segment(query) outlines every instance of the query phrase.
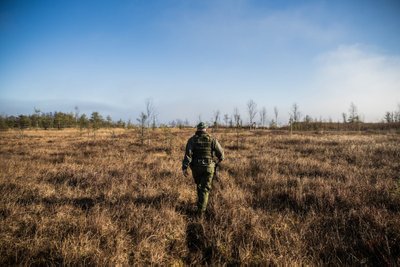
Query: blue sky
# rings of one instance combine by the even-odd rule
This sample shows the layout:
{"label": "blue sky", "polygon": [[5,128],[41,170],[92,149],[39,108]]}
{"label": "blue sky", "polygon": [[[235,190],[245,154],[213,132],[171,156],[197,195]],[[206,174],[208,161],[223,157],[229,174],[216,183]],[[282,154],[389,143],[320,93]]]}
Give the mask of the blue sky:
{"label": "blue sky", "polygon": [[199,116],[204,120],[209,120],[216,109],[231,115],[235,106],[241,111],[243,119],[247,121],[246,102],[252,98],[259,108],[266,106],[269,120],[273,117],[273,106],[278,107],[280,123],[286,123],[291,105],[296,101],[302,114],[336,120],[340,118],[342,112],[347,112],[351,102],[355,103],[366,121],[380,121],[386,111],[396,110],[400,97],[400,1],[313,1],[189,0],[73,1],[6,1],[0,1],[0,113],[7,114],[32,113],[34,106],[44,111],[73,111],[76,105],[83,112],[99,111],[116,119],[135,119],[144,108],[145,99],[152,98],[157,109],[160,121],[166,122],[179,118],[196,122]]}

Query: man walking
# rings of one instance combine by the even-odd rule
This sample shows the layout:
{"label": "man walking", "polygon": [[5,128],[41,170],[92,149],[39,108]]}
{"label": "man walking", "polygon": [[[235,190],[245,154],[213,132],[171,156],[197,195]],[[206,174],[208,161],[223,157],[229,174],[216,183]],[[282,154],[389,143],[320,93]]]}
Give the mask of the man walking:
{"label": "man walking", "polygon": [[186,178],[189,174],[187,168],[191,168],[193,177],[197,187],[197,201],[198,215],[202,217],[206,209],[208,203],[209,193],[211,189],[215,165],[222,161],[224,158],[224,153],[222,148],[218,141],[207,133],[207,127],[205,123],[201,122],[197,125],[197,130],[194,136],[191,137],[187,142],[185,154],[182,165],[183,174]]}

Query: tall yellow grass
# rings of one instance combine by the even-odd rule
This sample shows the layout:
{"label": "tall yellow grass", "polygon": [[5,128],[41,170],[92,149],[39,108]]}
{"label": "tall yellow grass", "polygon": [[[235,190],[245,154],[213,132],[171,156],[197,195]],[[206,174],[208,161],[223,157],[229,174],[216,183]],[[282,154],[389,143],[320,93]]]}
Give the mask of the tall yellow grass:
{"label": "tall yellow grass", "polygon": [[225,189],[214,183],[211,201],[206,218],[201,221],[194,218],[195,190],[192,179],[181,175],[181,161],[186,141],[194,132],[190,130],[157,129],[149,132],[149,139],[142,147],[140,134],[134,130],[97,131],[96,136],[77,130],[49,131],[1,132],[0,140],[0,265],[133,265],[162,264],[175,265],[192,264],[265,264],[305,265],[334,264],[400,265],[400,135],[332,134],[319,135],[310,133],[290,135],[265,131],[240,132],[240,148],[236,147],[236,133],[223,130],[214,134],[225,148],[226,158],[220,173]]}

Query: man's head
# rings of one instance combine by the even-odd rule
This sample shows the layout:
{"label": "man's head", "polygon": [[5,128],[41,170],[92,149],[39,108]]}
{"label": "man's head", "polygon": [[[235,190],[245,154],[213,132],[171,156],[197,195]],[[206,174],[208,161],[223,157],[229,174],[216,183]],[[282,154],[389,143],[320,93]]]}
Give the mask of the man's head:
{"label": "man's head", "polygon": [[205,132],[207,128],[207,126],[204,122],[200,122],[196,127],[197,127],[197,131],[204,131]]}

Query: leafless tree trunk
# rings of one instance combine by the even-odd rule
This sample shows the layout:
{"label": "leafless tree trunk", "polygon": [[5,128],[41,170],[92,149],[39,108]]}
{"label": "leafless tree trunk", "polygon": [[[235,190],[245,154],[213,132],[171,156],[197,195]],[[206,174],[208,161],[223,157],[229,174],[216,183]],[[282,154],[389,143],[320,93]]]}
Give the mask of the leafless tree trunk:
{"label": "leafless tree trunk", "polygon": [[234,113],[233,115],[236,127],[236,134],[237,140],[236,140],[237,145],[237,149],[239,149],[239,129],[241,122],[240,114],[238,108],[236,108],[234,109]]}
{"label": "leafless tree trunk", "polygon": [[229,115],[228,114],[224,114],[224,118],[225,126],[228,127],[229,119]]}
{"label": "leafless tree trunk", "polygon": [[344,123],[348,122],[347,121],[347,114],[346,113],[342,113],[343,124]]}
{"label": "leafless tree trunk", "polygon": [[397,111],[395,113],[395,119],[394,117],[395,122],[400,122],[400,104],[399,102],[397,109]]}
{"label": "leafless tree trunk", "polygon": [[154,107],[151,117],[152,125],[152,126],[153,131],[156,127],[157,128],[158,113],[157,112]]}
{"label": "leafless tree trunk", "polygon": [[256,115],[257,111],[257,105],[253,100],[249,100],[247,104],[247,107],[249,116],[250,130],[252,126],[253,125],[253,121]]}
{"label": "leafless tree trunk", "polygon": [[241,118],[240,113],[237,107],[236,109],[235,107],[233,116],[234,118],[235,126],[238,128],[240,125]]}
{"label": "leafless tree trunk", "polygon": [[141,144],[144,145],[145,134],[145,130],[148,117],[144,112],[140,112],[142,113],[140,115],[138,119],[137,117],[137,121],[140,123],[141,131]]}
{"label": "leafless tree trunk", "polygon": [[348,121],[351,123],[359,122],[360,119],[358,114],[358,110],[356,106],[353,102],[351,102],[349,110],[349,114]]}
{"label": "leafless tree trunk", "polygon": [[385,115],[384,119],[386,123],[391,123],[395,121],[395,116],[394,112],[386,112]]}
{"label": "leafless tree trunk", "polygon": [[[40,113],[41,113],[40,109],[39,109],[35,107],[34,110],[34,115],[36,120],[35,121],[35,125],[34,125],[36,128],[37,130],[39,127]],[[75,108],[77,108],[76,106]]]}
{"label": "leafless tree trunk", "polygon": [[218,125],[220,121],[220,111],[218,110],[217,109],[214,113],[213,119],[214,123],[214,130],[218,129]]}
{"label": "leafless tree trunk", "polygon": [[300,121],[301,117],[301,114],[299,110],[299,106],[296,104],[298,103],[294,103],[292,106],[291,114],[293,122],[295,123]]}
{"label": "leafless tree trunk", "polygon": [[267,115],[267,111],[266,107],[263,107],[260,111],[260,122],[262,127],[265,127],[266,123]]}
{"label": "leafless tree trunk", "polygon": [[274,109],[275,121],[276,126],[278,126],[278,109],[275,105]]}
{"label": "leafless tree trunk", "polygon": [[79,108],[80,107],[76,106],[74,108],[75,112],[74,114],[76,127],[78,127],[79,111],[80,113]]}
{"label": "leafless tree trunk", "polygon": [[147,124],[148,129],[155,113],[155,108],[152,97],[147,99],[145,101],[146,113],[144,114],[148,117],[146,118]]}

